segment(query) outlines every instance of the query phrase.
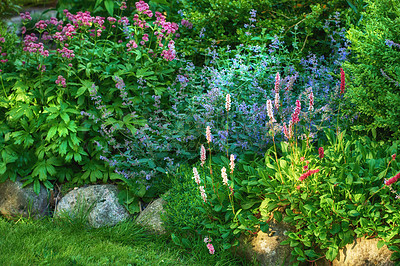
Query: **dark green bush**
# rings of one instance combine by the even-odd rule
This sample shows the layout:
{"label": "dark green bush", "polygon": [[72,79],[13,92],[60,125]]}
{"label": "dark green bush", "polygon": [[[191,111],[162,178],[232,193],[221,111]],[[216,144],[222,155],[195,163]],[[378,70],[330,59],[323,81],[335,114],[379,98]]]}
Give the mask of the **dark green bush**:
{"label": "dark green bush", "polygon": [[348,90],[346,94],[355,109],[348,110],[350,112],[360,112],[359,124],[352,128],[356,130],[371,130],[375,134],[377,129],[381,136],[388,136],[392,134],[399,137],[400,131],[400,46],[400,0],[393,0],[373,1],[366,1],[369,5],[359,28],[352,28],[348,33],[348,37],[351,42],[351,49],[355,61],[345,64],[344,68],[347,73]]}

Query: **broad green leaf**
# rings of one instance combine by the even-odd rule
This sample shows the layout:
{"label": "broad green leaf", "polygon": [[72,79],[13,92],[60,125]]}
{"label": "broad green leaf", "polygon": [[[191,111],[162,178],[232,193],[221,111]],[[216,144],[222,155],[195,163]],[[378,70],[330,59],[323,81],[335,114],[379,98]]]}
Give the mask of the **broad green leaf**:
{"label": "broad green leaf", "polygon": [[110,16],[113,16],[114,8],[114,1],[112,0],[106,0],[104,1],[105,7]]}

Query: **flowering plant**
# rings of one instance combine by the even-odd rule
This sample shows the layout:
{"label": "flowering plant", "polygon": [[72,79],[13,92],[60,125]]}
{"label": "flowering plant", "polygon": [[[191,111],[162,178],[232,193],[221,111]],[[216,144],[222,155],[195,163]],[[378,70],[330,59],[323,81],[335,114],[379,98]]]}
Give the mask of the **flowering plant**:
{"label": "flowering plant", "polygon": [[[78,184],[120,179],[134,191],[129,200],[144,196],[151,182],[147,174],[140,174],[131,168],[124,171],[122,165],[136,166],[145,169],[154,165],[152,161],[140,161],[145,150],[141,150],[134,154],[124,149],[128,137],[132,143],[140,140],[140,135],[137,130],[139,126],[145,126],[146,119],[155,111],[154,97],[164,97],[167,86],[173,79],[171,75],[176,67],[174,42],[178,24],[167,21],[164,15],[158,12],[153,13],[145,1],[138,1],[136,5],[136,11],[128,17],[124,16],[125,5],[121,5],[120,14],[113,17],[92,16],[89,12],[78,12],[74,14],[64,9],[64,19],[54,18],[38,21],[35,26],[36,33],[27,34],[26,24],[31,18],[29,13],[21,13],[23,23],[21,41],[17,42],[13,51],[7,50],[5,44],[13,40],[13,35],[2,35],[0,41],[3,50],[0,77],[2,81],[1,108],[5,109],[5,115],[0,116],[2,126],[0,130],[1,151],[4,155],[0,170],[2,180],[9,178],[13,180],[18,176],[24,177],[26,184],[33,183],[37,193],[41,182],[51,189],[53,181],[61,182],[70,181]],[[136,204],[132,211],[139,210]]]}

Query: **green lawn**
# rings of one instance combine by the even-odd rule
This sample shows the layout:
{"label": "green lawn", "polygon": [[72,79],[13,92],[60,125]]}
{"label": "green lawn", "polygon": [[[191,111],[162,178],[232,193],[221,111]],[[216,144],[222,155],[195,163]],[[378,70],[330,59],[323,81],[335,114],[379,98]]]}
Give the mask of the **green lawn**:
{"label": "green lawn", "polygon": [[90,229],[80,225],[52,219],[44,219],[37,221],[22,219],[15,221],[9,221],[0,217],[0,265],[131,265],[252,265],[227,252],[217,252],[213,255],[208,254],[207,249],[201,239],[193,239],[193,248],[189,250],[176,247],[170,240],[170,236],[156,236],[151,234],[144,229],[131,222],[126,222],[111,228]]}

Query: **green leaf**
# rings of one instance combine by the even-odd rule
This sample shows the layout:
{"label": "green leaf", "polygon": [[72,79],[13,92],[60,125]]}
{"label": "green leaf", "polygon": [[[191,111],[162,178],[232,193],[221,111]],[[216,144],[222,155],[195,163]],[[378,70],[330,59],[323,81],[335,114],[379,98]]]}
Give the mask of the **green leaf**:
{"label": "green leaf", "polygon": [[326,253],[326,257],[329,261],[333,261],[336,257],[338,253],[338,247],[336,246],[332,246],[334,247],[329,247],[328,251]]}
{"label": "green leaf", "polygon": [[37,179],[34,181],[33,188],[34,191],[38,196],[40,192],[40,183],[38,179]]}
{"label": "green leaf", "polygon": [[281,222],[282,220],[282,213],[280,211],[276,211],[273,213],[274,217],[274,218],[277,222]]}
{"label": "green leaf", "polygon": [[265,233],[268,233],[269,231],[269,224],[265,222],[261,222],[263,223],[260,223],[260,230]]}
{"label": "green leaf", "polygon": [[377,248],[380,249],[385,245],[385,241],[383,240],[379,240],[377,244]]}
{"label": "green leaf", "polygon": [[46,141],[50,141],[53,136],[57,133],[57,126],[55,125],[53,126],[52,126],[48,132],[46,137]]}

